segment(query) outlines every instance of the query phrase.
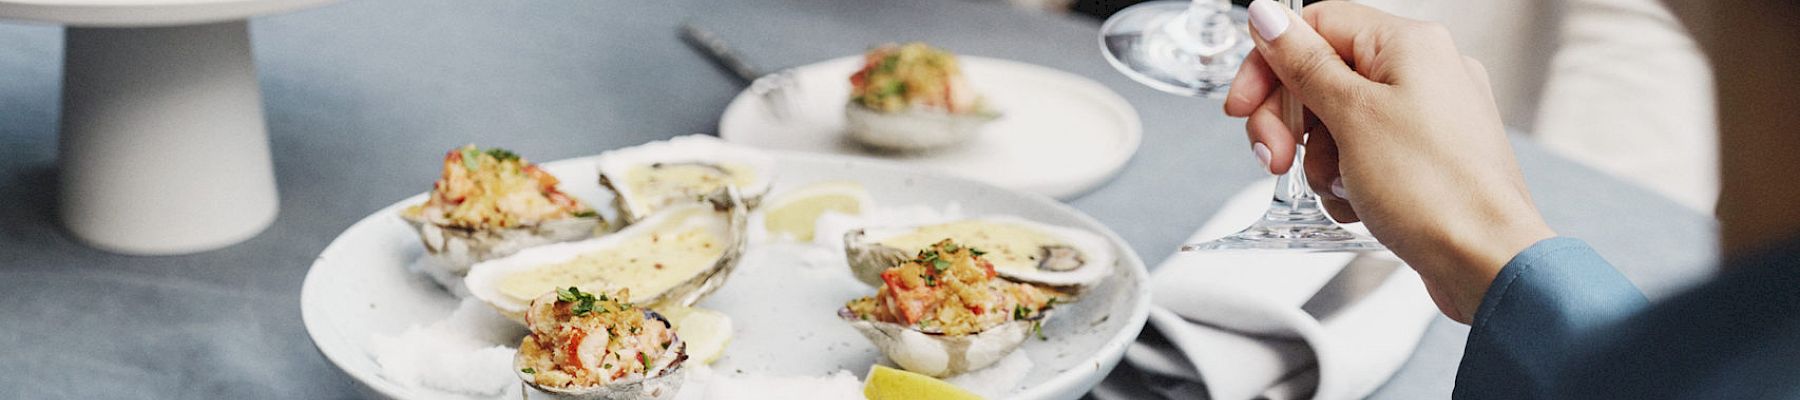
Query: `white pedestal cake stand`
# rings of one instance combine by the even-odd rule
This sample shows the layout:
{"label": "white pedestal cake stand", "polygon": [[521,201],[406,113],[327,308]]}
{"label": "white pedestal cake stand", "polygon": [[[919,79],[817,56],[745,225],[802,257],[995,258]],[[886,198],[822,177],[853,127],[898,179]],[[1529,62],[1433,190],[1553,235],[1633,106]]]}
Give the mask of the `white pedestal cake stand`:
{"label": "white pedestal cake stand", "polygon": [[260,94],[246,24],[247,17],[317,6],[335,0],[0,0],[0,18],[66,24],[59,153],[60,219],[70,232],[93,247],[120,253],[146,255],[183,254],[221,248],[253,237],[273,222],[279,206]]}

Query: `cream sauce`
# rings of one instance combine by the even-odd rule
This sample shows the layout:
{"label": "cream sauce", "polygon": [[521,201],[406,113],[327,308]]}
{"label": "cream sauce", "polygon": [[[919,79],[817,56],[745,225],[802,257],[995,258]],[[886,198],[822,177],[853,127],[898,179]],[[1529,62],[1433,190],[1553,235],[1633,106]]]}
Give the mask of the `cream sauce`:
{"label": "cream sauce", "polygon": [[1032,271],[1037,269],[1042,247],[1065,244],[1054,237],[1022,225],[975,220],[967,220],[919,227],[910,232],[878,241],[882,245],[906,250],[911,252],[927,248],[939,241],[947,238],[952,239],[959,244],[975,248],[986,253],[982,258],[992,262],[997,270],[1010,271]]}
{"label": "cream sauce", "polygon": [[583,254],[569,261],[508,276],[502,279],[498,288],[502,294],[521,302],[527,302],[556,288],[569,286],[627,288],[633,301],[649,300],[711,268],[725,251],[723,238],[703,224],[682,223],[696,217],[677,216],[668,224],[643,235],[626,239],[607,248]]}
{"label": "cream sauce", "polygon": [[753,172],[742,166],[726,164],[671,163],[658,165],[642,165],[632,168],[626,175],[626,185],[631,188],[639,203],[649,205],[654,208],[666,205],[672,200],[680,198],[708,194],[718,190],[729,184],[747,188],[755,179]]}

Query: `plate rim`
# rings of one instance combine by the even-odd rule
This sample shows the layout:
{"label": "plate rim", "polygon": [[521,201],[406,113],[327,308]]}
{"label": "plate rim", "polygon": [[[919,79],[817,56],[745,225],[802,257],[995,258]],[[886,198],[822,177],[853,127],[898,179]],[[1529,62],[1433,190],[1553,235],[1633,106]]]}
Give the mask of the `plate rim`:
{"label": "plate rim", "polygon": [[[1143,140],[1143,122],[1135,107],[1120,94],[1100,82],[1072,72],[1028,62],[988,56],[957,54],[958,58],[971,64],[988,64],[1000,68],[1020,69],[1057,77],[1065,82],[1094,93],[1099,101],[1119,115],[1126,125],[1120,150],[1108,156],[1100,173],[1089,174],[1064,184],[1067,188],[1060,190],[1035,190],[1028,188],[1015,189],[994,185],[1008,190],[1045,195],[1059,199],[1073,199],[1103,186],[1121,173],[1139,151]],[[717,127],[719,138],[730,143],[749,146],[742,142],[743,134],[732,135],[733,129],[726,129],[734,117],[751,111],[751,104],[759,97],[751,92],[751,88],[746,87],[734,96],[721,114]],[[862,55],[846,55],[792,67],[797,74],[807,70],[823,68],[840,63],[855,63]],[[841,153],[824,153],[783,149],[770,149],[752,146],[767,151],[782,151],[832,155],[886,162],[899,162],[894,160],[859,154]],[[736,119],[749,118],[741,116]]]}
{"label": "plate rim", "polygon": [[[1134,248],[1107,225],[1078,209],[1043,194],[1005,188],[976,180],[886,160],[785,150],[763,150],[777,159],[800,159],[819,162],[842,162],[875,165],[879,168],[911,170],[934,179],[954,180],[1021,195],[1030,201],[1061,211],[1081,222],[1102,228],[1099,233],[1124,251],[1122,268],[1127,270],[1135,289],[1130,292],[1130,314],[1124,326],[1091,356],[1014,396],[1030,398],[1075,398],[1087,393],[1122,360],[1127,346],[1134,342],[1147,322],[1151,305],[1151,296],[1148,269]],[[345,234],[366,224],[378,223],[378,219],[392,217],[393,210],[424,198],[425,192],[404,198],[377,210],[345,228],[315,257],[303,280],[300,297],[302,323],[310,343],[338,371],[350,377],[358,385],[390,398],[402,399],[419,398],[410,388],[400,386],[372,372],[345,369],[345,360],[353,355],[343,348],[329,349],[319,344],[318,335],[326,330],[324,311],[312,306],[324,278],[316,272],[329,256],[346,246]],[[570,164],[593,161],[599,154],[547,161],[541,164]],[[1079,372],[1090,361],[1095,369],[1091,374]],[[328,332],[343,337],[340,332]]]}

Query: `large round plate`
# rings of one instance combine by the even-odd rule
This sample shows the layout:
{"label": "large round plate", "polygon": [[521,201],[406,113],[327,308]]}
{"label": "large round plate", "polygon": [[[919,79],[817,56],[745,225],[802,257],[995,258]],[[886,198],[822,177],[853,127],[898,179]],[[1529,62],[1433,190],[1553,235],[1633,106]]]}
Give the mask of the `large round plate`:
{"label": "large round plate", "polygon": [[928,168],[1008,188],[1066,199],[1102,184],[1119,171],[1135,153],[1141,140],[1141,123],[1135,110],[1115,93],[1097,83],[1076,75],[1026,63],[972,56],[958,57],[971,83],[1004,117],[986,126],[980,136],[967,144],[923,154],[899,155],[870,152],[845,137],[844,111],[849,94],[848,77],[862,66],[862,56],[852,56],[794,68],[797,84],[791,92],[793,107],[788,119],[776,119],[761,96],[747,92],[740,93],[728,106],[720,121],[720,134],[725,140],[757,147],[885,159]]}
{"label": "large round plate", "polygon": [[[1091,218],[1051,199],[898,165],[843,157],[777,152],[779,176],[774,185],[776,193],[813,182],[831,180],[856,180],[866,186],[881,206],[960,204],[965,215],[1001,213],[1103,233],[1120,251],[1120,269],[1075,304],[1059,307],[1059,313],[1043,328],[1049,340],[1030,340],[1022,347],[1035,366],[1013,397],[1027,399],[1077,399],[1116,365],[1147,319],[1149,300],[1146,269],[1135,253],[1113,232]],[[427,325],[448,315],[459,301],[424,275],[410,272],[406,267],[424,254],[415,234],[396,214],[403,206],[423,201],[423,193],[380,210],[350,227],[325,249],[306,276],[301,296],[304,324],[316,347],[335,365],[378,396],[407,399],[461,398],[453,394],[402,386],[383,377],[368,348],[373,334],[395,335],[414,325]],[[819,273],[797,273],[787,268],[808,268],[796,260],[771,260],[753,247],[725,287],[699,305],[723,311],[734,319],[734,337],[724,357],[713,369],[781,375],[823,375],[843,368],[860,375],[881,358],[872,345],[834,315],[846,300],[875,292],[853,279],[847,267],[837,266]],[[608,196],[598,187],[593,156],[543,164],[562,181],[566,191],[593,204],[604,204]]]}

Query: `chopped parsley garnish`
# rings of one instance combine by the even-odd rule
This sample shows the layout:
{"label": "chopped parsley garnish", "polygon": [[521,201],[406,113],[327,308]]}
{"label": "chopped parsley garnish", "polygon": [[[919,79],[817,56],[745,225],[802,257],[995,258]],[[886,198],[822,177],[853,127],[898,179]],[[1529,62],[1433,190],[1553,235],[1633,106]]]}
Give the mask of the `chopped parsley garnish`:
{"label": "chopped parsley garnish", "polygon": [[878,68],[882,73],[891,73],[896,70],[899,62],[900,54],[890,54],[882,60]]}
{"label": "chopped parsley garnish", "polygon": [[476,170],[479,165],[479,151],[472,145],[464,147],[461,151],[463,165],[470,170]]}
{"label": "chopped parsley garnish", "polygon": [[1025,319],[1030,316],[1030,310],[1029,310],[1021,305],[1015,305],[1015,309],[1013,311],[1013,316],[1015,320],[1020,320]]}
{"label": "chopped parsley garnish", "polygon": [[572,216],[578,218],[591,218],[596,217],[600,214],[593,210],[585,210],[581,211],[573,212]]}
{"label": "chopped parsley garnish", "polygon": [[482,151],[472,144],[464,147],[460,150],[463,164],[468,170],[477,170],[480,164],[480,156],[485,155],[492,157],[501,162],[517,160],[521,160],[520,156],[512,151],[500,148],[490,148]]}
{"label": "chopped parsley garnish", "polygon": [[[606,301],[605,296],[603,294],[597,299],[594,294],[581,292],[578,288],[572,286],[567,288],[559,288],[556,292],[558,300],[564,302],[575,303],[571,309],[572,313],[577,316],[583,316],[596,311],[595,305],[597,301]],[[600,309],[600,311],[604,311],[603,304]]]}
{"label": "chopped parsley garnish", "polygon": [[528,374],[534,374],[537,372],[532,368],[526,368],[519,370],[522,372]]}
{"label": "chopped parsley garnish", "polygon": [[1042,330],[1042,321],[1040,321],[1033,324],[1033,331],[1037,338],[1041,341],[1048,341],[1047,336],[1045,336]]}
{"label": "chopped parsley garnish", "polygon": [[501,148],[490,148],[484,153],[495,158],[500,161],[508,161],[521,159],[519,155],[509,150]]}
{"label": "chopped parsley garnish", "polygon": [[646,371],[650,370],[651,366],[651,361],[648,357],[646,353],[638,352],[638,357],[642,364],[645,370]]}
{"label": "chopped parsley garnish", "polygon": [[973,256],[980,257],[988,253],[986,252],[974,247],[969,247],[969,250]]}

